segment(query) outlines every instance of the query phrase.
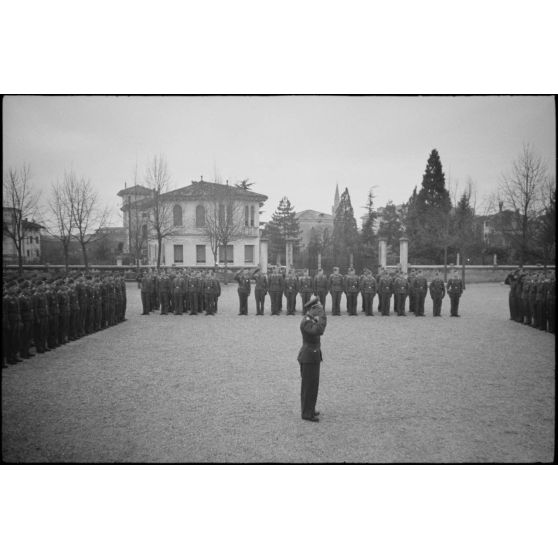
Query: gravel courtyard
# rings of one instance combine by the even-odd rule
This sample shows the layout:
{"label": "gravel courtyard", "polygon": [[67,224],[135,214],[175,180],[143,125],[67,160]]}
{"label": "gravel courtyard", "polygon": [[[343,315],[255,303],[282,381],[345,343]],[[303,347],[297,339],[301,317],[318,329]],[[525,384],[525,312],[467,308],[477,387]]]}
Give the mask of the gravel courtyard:
{"label": "gravel courtyard", "polygon": [[433,318],[431,301],[427,298],[426,317],[329,316],[331,298],[327,298],[328,326],[322,341],[323,358],[318,405],[322,421],[315,423],[300,420],[300,378],[296,357],[301,341],[298,316],[270,316],[267,296],[265,316],[256,316],[253,293],[249,301],[249,316],[239,316],[235,286],[223,287],[218,316],[141,315],[139,291],[134,283],[128,283],[127,321],[2,371],[2,458],[8,463],[250,462],[419,463],[552,462],[554,452],[555,336],[508,320],[508,288],[500,284],[469,285],[461,300],[460,319],[449,318],[449,300],[444,299],[441,318]]}

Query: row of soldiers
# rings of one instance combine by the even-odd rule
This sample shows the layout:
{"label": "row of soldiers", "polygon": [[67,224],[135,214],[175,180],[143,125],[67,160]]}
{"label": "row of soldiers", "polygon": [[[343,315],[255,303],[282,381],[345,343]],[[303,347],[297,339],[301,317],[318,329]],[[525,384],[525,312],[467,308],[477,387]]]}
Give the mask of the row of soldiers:
{"label": "row of soldiers", "polygon": [[[62,277],[51,278],[43,276],[34,276],[30,278],[9,279],[3,282],[2,319],[2,368],[33,357],[38,353],[45,353],[67,343],[124,321],[126,310],[126,287],[123,275],[116,272],[99,275],[69,274]],[[30,352],[34,346],[36,353]]]}
{"label": "row of soldiers", "polygon": [[358,276],[352,267],[345,276],[340,274],[337,266],[328,277],[321,268],[313,278],[309,274],[309,270],[305,269],[299,277],[293,268],[285,275],[276,267],[272,267],[270,273],[265,274],[258,268],[252,274],[246,269],[237,273],[234,278],[238,283],[239,307],[239,315],[246,315],[248,296],[251,291],[251,279],[255,282],[256,315],[264,315],[265,296],[269,293],[271,301],[271,315],[281,314],[283,297],[286,297],[286,315],[294,315],[296,311],[297,294],[301,296],[302,308],[313,295],[319,297],[322,307],[326,308],[326,298],[329,293],[332,300],[332,315],[341,315],[340,307],[343,294],[346,298],[346,307],[349,315],[357,315],[358,295],[362,297],[362,312],[369,316],[373,316],[373,298],[378,295],[378,312],[389,317],[392,294],[394,299],[394,311],[401,316],[405,315],[406,299],[409,298],[409,310],[417,316],[425,316],[424,303],[428,291],[433,301],[433,316],[440,316],[442,300],[447,293],[451,301],[451,316],[459,317],[458,311],[459,301],[464,289],[463,283],[456,270],[447,283],[447,289],[438,271],[429,285],[421,270],[413,271],[407,275],[400,269],[391,273],[383,268],[375,278],[370,269],[365,269],[362,275]]}
{"label": "row of soldiers", "polygon": [[147,315],[158,309],[162,315],[172,313],[176,315],[187,313],[194,315],[205,312],[206,315],[214,315],[217,311],[218,299],[221,294],[221,288],[220,283],[212,270],[203,271],[199,270],[172,270],[162,269],[157,272],[150,269],[139,277],[138,286],[141,290],[142,315]]}
{"label": "row of soldiers", "polygon": [[555,310],[556,294],[555,271],[551,270],[543,271],[538,270],[528,271],[520,267],[509,274],[505,279],[505,283],[510,285],[509,300],[510,319],[550,333],[555,333]]}

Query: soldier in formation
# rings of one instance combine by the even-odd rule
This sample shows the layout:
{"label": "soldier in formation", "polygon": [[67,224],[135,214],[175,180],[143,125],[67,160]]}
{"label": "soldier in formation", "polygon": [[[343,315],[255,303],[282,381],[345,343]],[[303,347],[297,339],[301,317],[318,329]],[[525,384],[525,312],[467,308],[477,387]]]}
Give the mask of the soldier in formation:
{"label": "soldier in formation", "polygon": [[534,270],[528,271],[520,267],[506,276],[505,283],[510,286],[509,303],[510,319],[519,323],[544,331],[555,333],[555,270]]}
{"label": "soldier in formation", "polygon": [[[221,288],[220,283],[212,270],[192,270],[188,268],[180,269],[170,268],[162,268],[158,271],[149,268],[143,272],[138,283],[141,290],[142,315],[146,315],[159,310],[161,315],[197,315],[201,313],[208,315],[216,315],[218,308],[218,300],[221,294]],[[249,287],[249,277],[245,280]]]}
{"label": "soldier in formation", "polygon": [[[14,364],[55,349],[68,342],[96,332],[103,328],[115,325],[125,320],[126,304],[126,288],[123,275],[119,273],[106,273],[102,275],[85,275],[81,273],[73,273],[68,275],[54,277],[36,275],[28,278],[8,279],[3,283],[3,334],[2,365]],[[100,307],[104,307],[104,312],[101,316]]]}

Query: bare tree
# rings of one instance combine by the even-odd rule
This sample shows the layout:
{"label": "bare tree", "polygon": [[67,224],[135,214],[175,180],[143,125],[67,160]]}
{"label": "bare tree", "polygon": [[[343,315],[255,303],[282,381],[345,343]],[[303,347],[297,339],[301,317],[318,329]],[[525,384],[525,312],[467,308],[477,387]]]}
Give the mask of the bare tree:
{"label": "bare tree", "polygon": [[69,249],[71,240],[74,235],[74,222],[72,216],[72,201],[73,195],[72,190],[74,183],[71,174],[65,173],[62,183],[58,182],[51,187],[51,195],[47,203],[50,213],[50,218],[47,222],[47,230],[61,242],[63,250],[66,273],[69,269]]}
{"label": "bare tree", "polygon": [[547,172],[546,167],[539,155],[535,154],[529,144],[524,144],[521,155],[513,162],[511,173],[502,175],[500,187],[502,199],[507,206],[515,212],[516,218],[508,235],[518,251],[520,264],[524,263],[530,252],[530,241],[532,234],[532,230],[541,209],[541,189],[547,178]]}
{"label": "bare tree", "polygon": [[72,221],[74,229],[74,236],[78,241],[82,249],[83,262],[86,269],[88,268],[87,245],[94,240],[99,240],[100,236],[91,234],[93,231],[101,229],[106,226],[109,217],[109,213],[108,209],[101,209],[99,204],[97,192],[92,187],[90,181],[82,177],[78,179],[73,171],[66,174],[65,183],[67,180],[67,190],[70,202]]}
{"label": "bare tree", "polygon": [[28,220],[34,219],[38,209],[39,195],[32,190],[30,183],[30,165],[24,164],[20,169],[10,168],[4,178],[3,183],[3,208],[9,212],[9,221],[5,222],[3,216],[3,234],[12,239],[16,248],[18,261],[19,273],[22,274],[23,270],[23,249],[26,231],[25,226]]}
{"label": "bare tree", "polygon": [[243,232],[244,224],[242,217],[242,206],[236,196],[236,187],[225,185],[213,185],[208,188],[205,199],[205,209],[206,209],[204,230],[207,237],[216,263],[218,260],[218,254],[221,249],[224,255],[225,273],[225,283],[227,280],[227,274],[228,260],[227,247],[233,239]]}
{"label": "bare tree", "polygon": [[149,221],[151,228],[152,238],[156,239],[158,248],[157,253],[157,268],[160,269],[161,259],[161,251],[163,240],[167,237],[172,236],[175,228],[173,224],[172,213],[172,206],[164,199],[164,195],[168,190],[171,180],[167,168],[167,163],[163,156],[159,155],[158,157],[154,157],[151,165],[147,168],[145,180],[148,187],[152,189],[153,193],[150,212]]}
{"label": "bare tree", "polygon": [[236,183],[235,186],[242,189],[243,190],[250,190],[253,185],[255,185],[255,183],[249,181],[249,177]]}

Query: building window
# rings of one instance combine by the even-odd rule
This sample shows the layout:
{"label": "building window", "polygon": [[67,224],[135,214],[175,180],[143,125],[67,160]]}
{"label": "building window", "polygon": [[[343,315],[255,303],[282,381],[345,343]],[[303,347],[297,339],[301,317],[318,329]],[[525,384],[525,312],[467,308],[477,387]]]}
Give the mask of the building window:
{"label": "building window", "polygon": [[174,245],[174,263],[183,263],[183,245]]}
{"label": "building window", "polygon": [[124,244],[123,242],[119,242],[118,245],[118,253],[122,253],[123,252]]}
{"label": "building window", "polygon": [[[232,263],[234,262],[233,253],[233,246],[231,245],[227,245],[226,248],[226,259],[227,263]],[[225,251],[224,246],[220,246],[219,249],[219,263],[225,263]]]}
{"label": "building window", "polygon": [[202,205],[198,205],[196,208],[196,227],[201,228],[205,226],[205,207]]}
{"label": "building window", "polygon": [[147,239],[147,224],[143,224],[142,227],[142,238],[145,242]]}
{"label": "building window", "polygon": [[31,251],[27,250],[27,257],[30,257],[30,252]]}
{"label": "building window", "polygon": [[250,208],[250,226],[253,227],[255,226],[255,208],[256,207],[252,206]]}
{"label": "building window", "polygon": [[218,217],[219,223],[223,223],[225,220],[225,205],[223,204],[219,204],[218,215]]}
{"label": "building window", "polygon": [[249,225],[249,216],[250,210],[249,206],[245,206],[245,226],[248,227]]}
{"label": "building window", "polygon": [[181,227],[183,222],[182,219],[182,209],[180,205],[175,205],[173,208],[173,225],[176,227]]}
{"label": "building window", "polygon": [[196,245],[196,263],[200,264],[201,263],[206,263],[206,246],[204,245]]}
{"label": "building window", "polygon": [[28,243],[32,244],[33,242],[33,238],[31,235],[30,238],[29,236],[27,240],[30,242]]}
{"label": "building window", "polygon": [[38,236],[36,238],[36,243],[39,244],[40,240]]}
{"label": "building window", "polygon": [[245,245],[245,254],[244,259],[245,263],[254,263],[254,250],[255,246],[253,245]]}

